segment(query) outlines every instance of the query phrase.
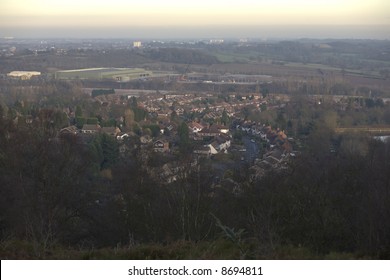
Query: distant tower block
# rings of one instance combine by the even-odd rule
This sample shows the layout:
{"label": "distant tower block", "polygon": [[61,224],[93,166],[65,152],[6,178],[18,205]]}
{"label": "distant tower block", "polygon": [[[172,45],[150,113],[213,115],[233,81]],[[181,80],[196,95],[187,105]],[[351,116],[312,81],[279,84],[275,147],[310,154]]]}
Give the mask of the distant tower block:
{"label": "distant tower block", "polygon": [[135,41],[134,43],[133,41],[133,46],[134,48],[138,48],[142,47],[142,45],[141,41]]}

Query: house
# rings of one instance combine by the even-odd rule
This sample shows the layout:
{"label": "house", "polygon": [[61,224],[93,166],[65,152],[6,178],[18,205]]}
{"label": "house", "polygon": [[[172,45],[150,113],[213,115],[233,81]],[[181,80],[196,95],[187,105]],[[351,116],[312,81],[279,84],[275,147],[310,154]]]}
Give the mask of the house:
{"label": "house", "polygon": [[182,108],[177,108],[175,111],[177,115],[183,115],[184,111],[184,109]]}
{"label": "house", "polygon": [[84,124],[81,130],[81,132],[85,134],[89,134],[98,133],[100,130],[100,126],[96,124]]}
{"label": "house", "polygon": [[199,136],[204,137],[215,137],[219,135],[220,133],[220,131],[215,127],[211,127],[209,128],[205,128],[198,132]]}
{"label": "house", "polygon": [[215,130],[225,134],[229,133],[229,128],[225,126],[217,124],[213,124],[210,128],[210,130]]}
{"label": "house", "polygon": [[266,163],[275,168],[276,168],[281,165],[281,163],[285,161],[286,157],[286,155],[281,149],[277,148],[275,148],[275,149],[263,155],[263,159],[262,161]]}
{"label": "house", "polygon": [[224,150],[226,151],[229,147],[230,149],[231,143],[231,138],[228,136],[224,134],[220,134],[222,135],[216,137],[215,139],[218,144],[219,150],[220,151]]}
{"label": "house", "polygon": [[197,133],[201,131],[203,128],[204,130],[204,126],[199,123],[195,122],[192,122],[189,124],[188,125],[189,130],[193,132],[193,133]]}
{"label": "house", "polygon": [[220,126],[222,127],[219,127],[219,131],[224,134],[225,134],[229,133],[229,128],[224,126]]}
{"label": "house", "polygon": [[160,133],[163,134],[168,134],[172,133],[177,130],[177,128],[175,124],[167,120],[168,121],[160,121],[159,123]]}
{"label": "house", "polygon": [[169,150],[169,142],[165,140],[158,140],[153,143],[153,150],[157,152],[168,152]]}
{"label": "house", "polygon": [[211,150],[211,154],[215,154],[221,152],[227,151],[231,144],[231,140],[230,137],[222,135],[215,137],[213,141],[207,146],[209,146]]}
{"label": "house", "polygon": [[208,147],[210,151],[209,154],[211,155],[218,154],[218,145],[215,141],[207,145],[204,146],[207,147]]}
{"label": "house", "polygon": [[196,154],[200,156],[204,156],[208,157],[211,156],[212,152],[211,154],[211,148],[207,145],[205,146],[199,146],[195,148],[194,147],[193,153]]}
{"label": "house", "polygon": [[59,133],[61,135],[67,135],[71,134],[72,135],[76,135],[78,131],[77,127],[75,126],[70,126],[68,127],[62,128]]}
{"label": "house", "polygon": [[117,134],[116,138],[118,141],[122,141],[127,138],[131,136],[130,135],[129,133],[125,133],[121,132],[122,133]]}
{"label": "house", "polygon": [[170,117],[173,111],[168,109],[164,109],[166,110],[161,110],[157,112],[157,117],[160,118]]}
{"label": "house", "polygon": [[155,169],[152,176],[161,180],[162,183],[167,184],[177,181],[180,178],[186,177],[189,174],[186,171],[184,166],[177,162],[171,162],[164,164],[160,169],[159,167]]}

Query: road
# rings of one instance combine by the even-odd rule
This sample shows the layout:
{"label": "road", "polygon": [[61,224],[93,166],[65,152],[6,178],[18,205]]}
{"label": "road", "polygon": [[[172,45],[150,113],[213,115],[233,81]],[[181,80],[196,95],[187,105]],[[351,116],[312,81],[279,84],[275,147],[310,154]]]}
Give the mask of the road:
{"label": "road", "polygon": [[253,142],[250,140],[255,139],[248,136],[243,136],[242,139],[242,141],[246,150],[244,153],[244,160],[248,163],[253,164],[256,158],[257,157],[258,157],[260,151],[259,146],[257,142]]}

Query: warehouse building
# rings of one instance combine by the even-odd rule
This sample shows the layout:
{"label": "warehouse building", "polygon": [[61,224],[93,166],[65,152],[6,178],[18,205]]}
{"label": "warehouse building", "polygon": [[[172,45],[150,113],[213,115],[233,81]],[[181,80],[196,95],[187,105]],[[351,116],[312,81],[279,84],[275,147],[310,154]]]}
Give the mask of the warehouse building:
{"label": "warehouse building", "polygon": [[14,78],[24,80],[28,80],[35,76],[40,76],[41,74],[41,72],[33,71],[13,71],[9,73],[8,72],[7,77],[12,78]]}
{"label": "warehouse building", "polygon": [[146,70],[141,68],[90,68],[86,69],[67,70],[59,71],[55,72],[55,78],[61,80],[72,80],[76,79],[85,80],[112,80],[120,82],[125,82],[140,79],[144,79],[152,76],[152,72]]}

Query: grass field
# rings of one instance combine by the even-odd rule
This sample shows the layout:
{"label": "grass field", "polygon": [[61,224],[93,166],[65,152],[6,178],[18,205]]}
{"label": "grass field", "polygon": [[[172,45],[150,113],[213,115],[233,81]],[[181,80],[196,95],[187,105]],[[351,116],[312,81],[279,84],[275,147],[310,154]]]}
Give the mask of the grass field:
{"label": "grass field", "polygon": [[[255,51],[242,52],[226,51],[214,51],[209,53],[216,56],[221,63],[234,63],[257,64],[269,64],[273,69],[272,65],[279,65],[291,69],[284,71],[291,75],[292,72],[317,71],[320,69],[323,71],[329,71],[343,73],[345,75],[354,75],[377,79],[382,78],[379,71],[379,67],[365,67],[361,69],[357,69],[347,66],[343,68],[324,64],[311,63],[291,62],[275,57],[265,55]],[[390,67],[390,61],[381,61],[370,59],[362,59],[359,60],[368,64],[379,64],[383,67]],[[349,56],[354,57],[357,55],[353,54],[343,53],[344,58]],[[276,60],[279,63],[271,63]],[[282,68],[277,71],[283,70]]]}

